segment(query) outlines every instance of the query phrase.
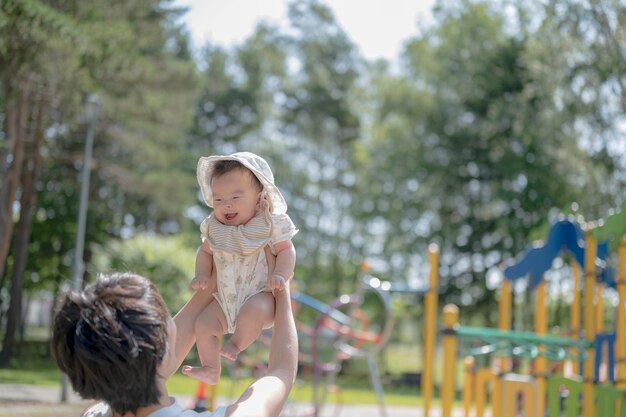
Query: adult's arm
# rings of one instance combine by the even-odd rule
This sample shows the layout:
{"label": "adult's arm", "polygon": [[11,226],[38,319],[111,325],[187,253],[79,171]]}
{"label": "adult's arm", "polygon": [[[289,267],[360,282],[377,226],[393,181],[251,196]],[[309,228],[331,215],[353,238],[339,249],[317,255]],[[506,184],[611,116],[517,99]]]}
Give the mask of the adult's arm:
{"label": "adult's arm", "polygon": [[191,299],[184,305],[174,317],[174,321],[177,329],[176,344],[176,352],[177,364],[176,369],[178,369],[188,354],[195,341],[195,333],[194,329],[195,321],[198,316],[208,305],[213,299],[212,290],[207,289],[196,291],[193,295]]}
{"label": "adult's arm", "polygon": [[275,292],[276,310],[272,339],[270,346],[268,373],[251,384],[236,402],[228,407],[226,415],[230,417],[278,417],[288,397],[296,377],[298,358],[298,342],[296,329],[291,307],[291,301],[289,287],[284,290]]}

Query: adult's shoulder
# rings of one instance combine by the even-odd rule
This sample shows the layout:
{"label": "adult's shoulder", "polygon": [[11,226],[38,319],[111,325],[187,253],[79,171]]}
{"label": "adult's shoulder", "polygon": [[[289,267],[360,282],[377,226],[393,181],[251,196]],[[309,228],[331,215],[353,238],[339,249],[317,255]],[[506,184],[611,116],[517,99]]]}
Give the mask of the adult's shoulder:
{"label": "adult's shoulder", "polygon": [[[197,412],[193,410],[183,410],[175,400],[171,406],[160,409],[152,413],[150,416],[159,417],[226,417],[226,407],[219,407],[213,412],[208,411],[202,412]],[[103,402],[99,402],[89,407],[83,414],[82,417],[113,417],[112,412],[109,406]]]}
{"label": "adult's shoulder", "polygon": [[82,415],[82,417],[112,417],[112,413],[110,407],[106,403],[102,402],[98,402],[87,409]]}

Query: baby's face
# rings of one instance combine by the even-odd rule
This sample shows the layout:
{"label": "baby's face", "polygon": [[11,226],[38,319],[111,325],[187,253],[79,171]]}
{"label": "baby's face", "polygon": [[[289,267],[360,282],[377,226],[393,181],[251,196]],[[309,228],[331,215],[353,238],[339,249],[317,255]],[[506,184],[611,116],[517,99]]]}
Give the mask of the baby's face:
{"label": "baby's face", "polygon": [[255,183],[253,175],[249,170],[237,169],[212,179],[211,184],[213,195],[213,201],[214,213],[217,220],[225,225],[236,226],[245,224],[255,216],[259,206],[260,191]]}

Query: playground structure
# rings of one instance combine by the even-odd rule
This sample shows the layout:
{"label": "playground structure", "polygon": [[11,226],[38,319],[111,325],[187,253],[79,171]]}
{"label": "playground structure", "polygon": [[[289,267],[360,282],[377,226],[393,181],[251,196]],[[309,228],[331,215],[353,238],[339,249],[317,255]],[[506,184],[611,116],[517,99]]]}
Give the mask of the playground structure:
{"label": "playground structure", "polygon": [[[352,294],[345,294],[326,304],[301,293],[292,293],[293,300],[317,311],[320,314],[312,327],[298,323],[299,331],[311,339],[310,357],[307,365],[311,368],[312,380],[312,412],[303,415],[317,417],[321,415],[327,399],[329,386],[336,392],[337,388],[334,383],[344,361],[350,359],[363,359],[367,361],[371,384],[376,394],[380,415],[387,417],[383,387],[380,378],[376,356],[387,343],[393,329],[394,319],[391,308],[391,296],[395,294],[410,294],[424,297],[425,307],[425,339],[430,341],[429,347],[424,350],[425,358],[433,358],[436,335],[435,327],[438,298],[438,275],[439,251],[437,245],[430,245],[428,258],[430,269],[428,286],[424,288],[411,288],[406,285],[381,280],[371,275],[367,263],[362,264],[356,292]],[[366,293],[373,293],[384,308],[384,319],[375,329],[370,323],[367,315],[362,309]],[[433,360],[425,360],[422,383],[431,400],[433,391]],[[322,359],[320,352],[324,346],[332,346],[332,352],[327,359]],[[335,415],[340,410],[337,406]]]}
{"label": "playground structure", "polygon": [[[460,342],[472,342],[478,345],[467,351],[464,360],[462,395],[464,416],[482,417],[488,407],[493,417],[543,416],[554,417],[601,417],[626,416],[626,200],[620,212],[608,218],[604,225],[597,227],[588,227],[584,234],[575,223],[564,220],[554,224],[543,246],[529,250],[517,264],[505,268],[499,303],[498,329],[462,326],[458,322],[459,309],[454,305],[445,306],[443,314],[443,369],[441,393],[442,417],[450,417],[456,393],[457,357]],[[543,274],[551,268],[553,259],[564,251],[572,257],[573,298],[570,313],[570,332],[565,335],[548,334],[548,288]],[[512,282],[526,277],[534,297],[534,332],[512,331]],[[604,328],[603,294],[607,286],[616,288],[618,297],[613,332],[607,332]],[[610,242],[618,243],[616,279],[608,265]],[[477,367],[479,360],[488,362],[487,366]],[[425,416],[429,416],[429,406],[425,405]],[[520,364],[528,360],[527,370]]]}

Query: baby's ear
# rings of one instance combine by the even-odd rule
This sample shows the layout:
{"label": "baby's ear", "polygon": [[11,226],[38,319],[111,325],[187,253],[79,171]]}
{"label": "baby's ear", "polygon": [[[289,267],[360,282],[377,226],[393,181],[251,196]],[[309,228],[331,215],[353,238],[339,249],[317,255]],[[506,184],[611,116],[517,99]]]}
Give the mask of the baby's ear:
{"label": "baby's ear", "polygon": [[267,192],[264,189],[259,195],[257,203],[258,207],[263,210],[271,212],[272,208],[271,201]]}

